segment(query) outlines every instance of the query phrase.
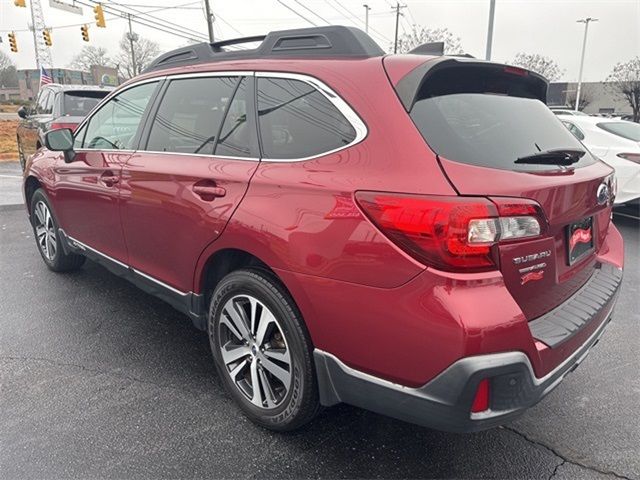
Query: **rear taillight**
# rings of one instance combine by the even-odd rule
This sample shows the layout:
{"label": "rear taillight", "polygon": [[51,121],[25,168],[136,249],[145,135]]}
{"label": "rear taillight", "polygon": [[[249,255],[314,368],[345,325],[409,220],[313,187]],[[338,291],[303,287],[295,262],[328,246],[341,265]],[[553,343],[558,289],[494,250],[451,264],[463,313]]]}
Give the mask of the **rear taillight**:
{"label": "rear taillight", "polygon": [[50,125],[49,129],[51,130],[64,129],[71,129],[73,132],[78,125],[75,123],[73,123],[53,122]]}
{"label": "rear taillight", "polygon": [[484,271],[498,268],[491,249],[497,243],[538,236],[542,232],[543,218],[539,205],[532,201],[518,198],[514,199],[471,197],[425,196],[369,192],[356,192],[356,200],[367,216],[389,239],[414,258],[428,266],[447,271]]}
{"label": "rear taillight", "polygon": [[640,164],[640,153],[619,153],[616,155],[620,158],[634,162]]}

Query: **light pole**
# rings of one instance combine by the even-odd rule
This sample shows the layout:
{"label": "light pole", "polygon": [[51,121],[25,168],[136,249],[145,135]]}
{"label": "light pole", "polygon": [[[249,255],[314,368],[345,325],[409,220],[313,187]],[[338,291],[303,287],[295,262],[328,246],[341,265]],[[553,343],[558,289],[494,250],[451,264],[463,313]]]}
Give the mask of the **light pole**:
{"label": "light pole", "polygon": [[365,9],[365,29],[366,33],[368,33],[369,21],[369,12],[371,9],[371,7],[367,4],[363,4],[363,6]]}
{"label": "light pole", "polygon": [[588,17],[584,19],[577,20],[577,23],[584,23],[585,25],[581,57],[577,88],[576,94],[575,105],[575,111],[579,111],[579,105],[581,89],[582,78],[584,62],[588,29],[589,23],[592,22],[596,22],[599,20],[596,18]]}
{"label": "light pole", "polygon": [[491,58],[492,47],[493,31],[494,27],[495,7],[495,0],[490,0],[490,7],[488,29],[487,35],[486,52],[485,58],[488,62]]}

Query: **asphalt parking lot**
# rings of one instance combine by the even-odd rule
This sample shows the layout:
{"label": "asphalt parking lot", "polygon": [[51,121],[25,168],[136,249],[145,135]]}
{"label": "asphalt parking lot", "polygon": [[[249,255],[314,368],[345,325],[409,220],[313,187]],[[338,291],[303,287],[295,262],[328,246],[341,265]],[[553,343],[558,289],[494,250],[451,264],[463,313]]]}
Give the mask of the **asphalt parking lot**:
{"label": "asphalt parking lot", "polygon": [[[206,335],[194,329],[183,315],[91,262],[74,274],[60,275],[48,271],[39,257],[23,206],[0,206],[0,478],[227,478],[244,477],[275,478],[569,478],[598,479],[615,477],[640,479],[640,235],[638,221],[624,217],[614,218],[626,240],[626,274],[614,320],[588,358],[560,387],[518,421],[500,429],[469,435],[458,435],[431,431],[343,405],[328,409],[302,431],[278,435],[256,427],[239,414],[214,373]],[[4,203],[10,203],[2,188],[0,196]]]}

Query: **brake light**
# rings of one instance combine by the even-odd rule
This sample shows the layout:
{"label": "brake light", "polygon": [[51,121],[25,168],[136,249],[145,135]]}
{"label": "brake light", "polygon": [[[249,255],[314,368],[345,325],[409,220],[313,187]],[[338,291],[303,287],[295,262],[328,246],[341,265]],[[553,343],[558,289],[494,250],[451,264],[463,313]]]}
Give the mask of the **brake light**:
{"label": "brake light", "polygon": [[631,161],[635,163],[639,163],[640,165],[640,153],[618,153],[617,156],[624,159]]}
{"label": "brake light", "polygon": [[54,122],[50,124],[50,130],[65,129],[71,129],[73,132],[77,126],[77,123],[68,123],[58,122]]}
{"label": "brake light", "polygon": [[489,379],[485,378],[486,379],[482,379],[478,385],[476,393],[471,409],[471,413],[478,413],[483,412],[489,409],[490,390]]}
{"label": "brake light", "polygon": [[542,228],[540,207],[532,201],[523,199],[491,199],[474,197],[425,196],[368,192],[356,192],[356,200],[367,216],[387,237],[408,254],[422,263],[446,271],[485,271],[498,268],[491,247],[502,241],[516,240],[540,235]]}
{"label": "brake light", "polygon": [[526,76],[528,75],[528,71],[524,69],[516,67],[510,66],[505,66],[503,70],[506,73],[512,74],[520,76]]}

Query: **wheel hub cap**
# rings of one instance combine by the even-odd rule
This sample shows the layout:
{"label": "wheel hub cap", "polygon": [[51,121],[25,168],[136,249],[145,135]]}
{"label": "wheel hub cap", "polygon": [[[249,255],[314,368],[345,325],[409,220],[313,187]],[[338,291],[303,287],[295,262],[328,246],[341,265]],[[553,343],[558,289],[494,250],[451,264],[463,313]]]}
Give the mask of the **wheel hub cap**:
{"label": "wheel hub cap", "polygon": [[292,361],[287,342],[280,324],[272,312],[259,300],[249,295],[238,295],[227,301],[222,310],[218,327],[219,349],[228,374],[238,390],[255,406],[266,409],[274,408],[281,404],[286,397],[291,385]]}

